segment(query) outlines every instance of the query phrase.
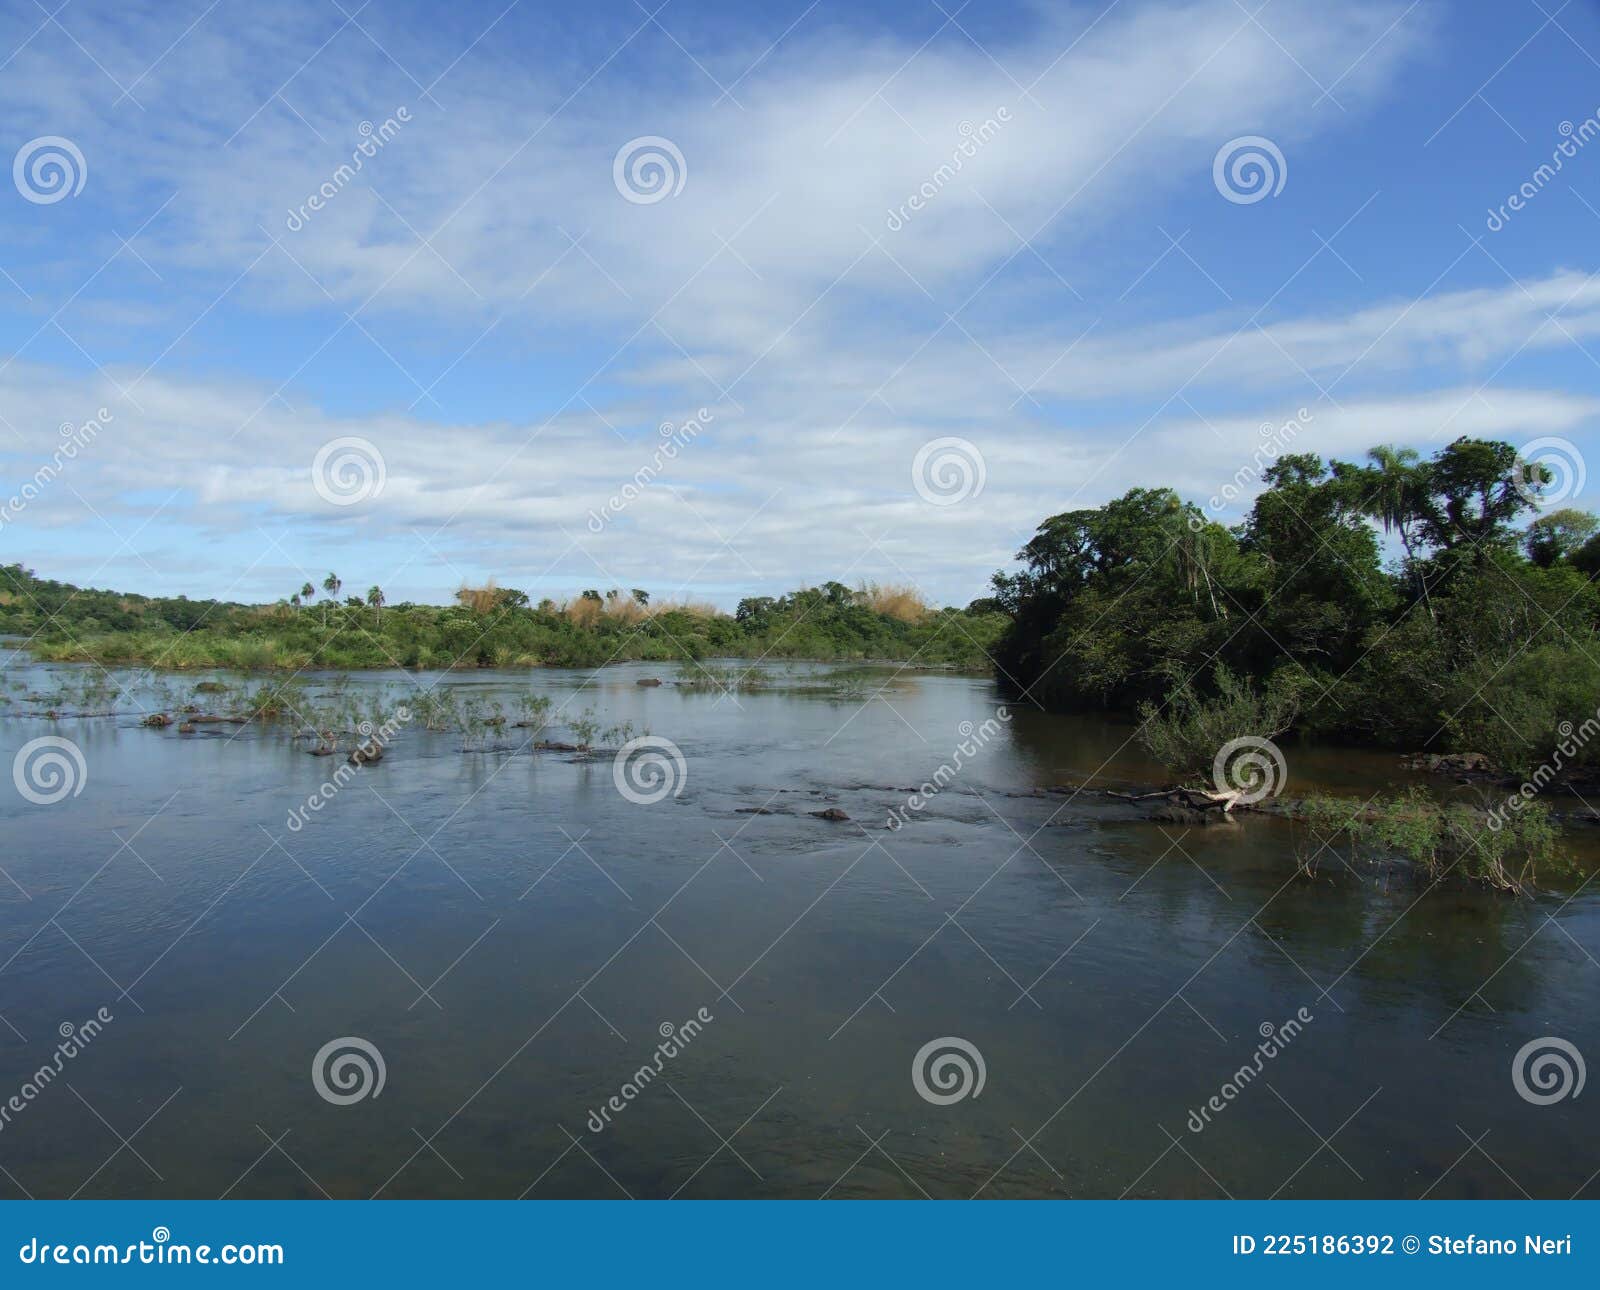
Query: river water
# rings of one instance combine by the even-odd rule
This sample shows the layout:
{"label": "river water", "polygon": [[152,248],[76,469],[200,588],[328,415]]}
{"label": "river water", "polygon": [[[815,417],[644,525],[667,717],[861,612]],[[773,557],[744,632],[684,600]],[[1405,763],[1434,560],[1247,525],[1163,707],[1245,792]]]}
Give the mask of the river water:
{"label": "river water", "polygon": [[[172,1197],[1436,1197],[1600,1195],[1600,1095],[1536,1103],[1519,1094],[1513,1060],[1529,1041],[1559,1039],[1591,1062],[1600,1056],[1600,906],[1587,842],[1579,872],[1522,899],[1353,871],[1328,854],[1314,883],[1294,878],[1292,826],[1268,817],[1207,829],[1140,821],[1104,797],[1049,790],[1089,774],[1160,782],[1120,725],[1022,712],[997,720],[1001,696],[985,679],[883,668],[769,668],[773,689],[733,695],[675,685],[672,667],[354,678],[356,691],[439,685],[487,698],[525,692],[669,739],[683,757],[660,766],[678,792],[641,804],[619,790],[612,757],[535,749],[510,725],[475,741],[401,722],[382,761],[319,793],[343,763],[262,727],[140,728],[136,696],[111,717],[48,719],[24,714],[86,671],[10,657],[0,747],[8,767],[34,739],[68,739],[83,761],[65,771],[78,792],[40,803],[0,780],[0,1188],[15,1196]],[[1287,746],[1288,787],[1365,794],[1408,779],[1392,755]],[[957,774],[896,830],[884,826],[909,790],[959,758]],[[916,1064],[927,1044],[955,1061]],[[118,671],[134,697],[152,682]]]}

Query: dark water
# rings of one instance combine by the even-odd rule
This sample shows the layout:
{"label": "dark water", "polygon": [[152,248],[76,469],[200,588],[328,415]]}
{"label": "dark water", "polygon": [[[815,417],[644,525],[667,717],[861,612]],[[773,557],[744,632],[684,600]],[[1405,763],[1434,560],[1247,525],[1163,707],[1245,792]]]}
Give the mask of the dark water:
{"label": "dark water", "polygon": [[[1353,877],[1331,860],[1317,884],[1293,880],[1289,826],[1267,818],[1206,830],[1132,822],[1102,799],[1036,792],[1097,768],[1132,779],[1160,779],[1116,726],[1019,713],[901,830],[882,822],[1000,702],[984,680],[879,670],[849,690],[720,695],[672,687],[670,670],[642,666],[583,673],[468,674],[445,682],[487,693],[531,688],[675,741],[687,765],[682,794],[639,806],[617,791],[610,760],[527,750],[508,728],[498,749],[463,752],[460,736],[403,729],[381,765],[363,770],[297,833],[285,821],[341,763],[255,729],[141,730],[134,718],[0,720],[1,770],[35,737],[58,734],[82,749],[82,793],[41,806],[0,779],[0,1101],[33,1082],[0,1124],[0,1189],[37,1196],[749,1197],[1496,1196],[1600,1195],[1600,1090],[1536,1106],[1513,1087],[1513,1057],[1527,1041],[1552,1035],[1600,1058],[1600,914],[1592,866],[1527,900]],[[311,1069],[324,1043],[349,1035],[376,1046],[386,1073],[381,1095],[338,1106],[318,1095]],[[984,1061],[982,1094],[940,1106],[920,1097],[911,1074],[918,1049],[945,1036],[973,1045]],[[1290,786],[1366,793],[1402,777],[1392,757],[1289,748]],[[1191,1116],[1257,1054],[1263,1029],[1304,1011],[1311,1018],[1196,1132]],[[681,1024],[710,1016],[628,1101],[619,1092],[658,1053],[663,1023]],[[12,712],[74,673],[10,661]],[[72,1057],[58,1058],[59,1028],[105,1011],[112,1019]],[[852,818],[830,823],[807,814],[831,805]],[[590,1121],[614,1094],[623,1110]]]}

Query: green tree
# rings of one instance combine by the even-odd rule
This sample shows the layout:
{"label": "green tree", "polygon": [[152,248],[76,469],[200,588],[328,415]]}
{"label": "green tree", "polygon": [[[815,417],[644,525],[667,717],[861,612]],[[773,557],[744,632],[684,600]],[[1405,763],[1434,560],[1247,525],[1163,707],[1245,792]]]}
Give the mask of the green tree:
{"label": "green tree", "polygon": [[1393,603],[1393,587],[1383,573],[1377,535],[1366,519],[1368,502],[1363,477],[1346,469],[1330,471],[1314,454],[1282,455],[1263,475],[1269,487],[1259,495],[1241,531],[1241,551],[1261,562],[1261,578],[1254,595],[1244,601],[1254,611],[1238,645],[1249,652],[1247,667],[1263,674],[1287,656],[1305,666],[1345,667],[1356,656],[1361,638],[1371,623]]}
{"label": "green tree", "polygon": [[[1517,452],[1510,444],[1461,437],[1437,453],[1422,476],[1425,485],[1417,499],[1420,530],[1426,541],[1443,553],[1453,553],[1460,549],[1471,549],[1473,560],[1481,565],[1491,547],[1507,545],[1511,540],[1511,522],[1521,513],[1536,506],[1525,485],[1519,488]],[[1539,473],[1543,480],[1550,473],[1538,465],[1526,468]]]}
{"label": "green tree", "polygon": [[[322,588],[330,600],[336,598],[342,585],[341,581],[334,572],[330,571],[322,583]],[[328,609],[326,601],[324,607],[324,626],[326,626]]]}
{"label": "green tree", "polygon": [[1572,508],[1564,508],[1536,518],[1523,533],[1523,547],[1530,561],[1541,568],[1548,568],[1574,555],[1600,528],[1600,523],[1593,514]]}

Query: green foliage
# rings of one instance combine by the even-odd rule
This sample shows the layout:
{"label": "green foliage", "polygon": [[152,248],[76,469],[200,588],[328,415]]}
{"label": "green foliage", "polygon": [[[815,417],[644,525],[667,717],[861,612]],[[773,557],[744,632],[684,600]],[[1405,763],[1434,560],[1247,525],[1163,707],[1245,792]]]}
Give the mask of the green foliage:
{"label": "green foliage", "polygon": [[1347,842],[1353,855],[1368,853],[1398,856],[1413,865],[1421,876],[1434,882],[1451,875],[1506,890],[1519,889],[1534,877],[1540,865],[1564,870],[1570,864],[1557,849],[1558,832],[1544,803],[1532,800],[1520,811],[1508,814],[1501,827],[1493,827],[1485,811],[1467,803],[1438,801],[1419,787],[1363,807],[1347,799],[1311,798],[1302,803],[1302,814],[1313,840],[1312,850],[1299,861],[1302,872],[1314,872],[1322,843]]}
{"label": "green foliage", "polygon": [[1572,557],[1595,533],[1600,524],[1593,515],[1571,508],[1563,508],[1533,520],[1523,534],[1523,548],[1529,560],[1539,567],[1548,568]]}
{"label": "green foliage", "polygon": [[1141,706],[1140,742],[1159,761],[1177,773],[1209,771],[1220,748],[1234,739],[1251,736],[1270,740],[1292,727],[1310,683],[1304,675],[1287,668],[1273,675],[1259,688],[1248,679],[1239,678],[1220,665],[1214,673],[1214,693],[1202,698],[1188,680],[1178,685],[1162,706],[1147,702]]}
{"label": "green foliage", "polygon": [[[1485,752],[1501,768],[1526,771],[1554,745],[1563,721],[1577,725],[1594,716],[1600,690],[1600,521],[1568,509],[1537,518],[1521,535],[1511,526],[1533,506],[1538,485],[1510,445],[1462,438],[1423,460],[1414,450],[1380,445],[1359,465],[1302,453],[1281,455],[1260,473],[1264,486],[1242,524],[1225,530],[1169,490],[1137,488],[1101,507],[1048,517],[1018,554],[1022,570],[994,576],[995,601],[1011,618],[995,650],[1002,681],[1047,708],[1140,711],[1147,744],[1173,766],[1194,770],[1223,730],[1263,734],[1278,724],[1273,711],[1253,708],[1292,677],[1294,702],[1282,705],[1295,730],[1396,746]],[[1380,533],[1396,536],[1403,555],[1385,569]],[[1209,694],[1196,687],[1196,677],[1216,677]]]}
{"label": "green foliage", "polygon": [[165,669],[237,668],[252,670],[564,666],[592,667],[628,660],[678,661],[717,656],[832,659],[888,659],[987,670],[989,648],[1007,624],[1003,613],[944,609],[911,621],[874,609],[864,596],[836,582],[761,601],[762,612],[734,618],[707,610],[649,605],[642,588],[607,601],[596,591],[582,596],[583,615],[566,612],[547,599],[533,607],[523,591],[504,587],[486,593],[483,605],[389,605],[381,587],[372,586],[363,600],[331,598],[304,612],[287,603],[264,606],[125,595],[39,579],[19,565],[0,566],[0,631],[26,635],[44,660],[142,664]]}

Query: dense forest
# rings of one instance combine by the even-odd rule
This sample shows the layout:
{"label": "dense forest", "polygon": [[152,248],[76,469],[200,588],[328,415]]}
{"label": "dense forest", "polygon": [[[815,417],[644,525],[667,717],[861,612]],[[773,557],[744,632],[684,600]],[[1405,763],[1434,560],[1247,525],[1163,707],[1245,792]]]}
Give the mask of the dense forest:
{"label": "dense forest", "polygon": [[[1242,524],[1227,528],[1165,488],[1137,488],[1102,507],[1052,515],[1019,553],[1022,570],[994,576],[994,604],[1010,622],[994,651],[1000,677],[1018,694],[1051,709],[1141,712],[1169,748],[1188,725],[1201,730],[1234,724],[1264,735],[1297,730],[1410,749],[1473,749],[1504,769],[1525,770],[1595,712],[1600,699],[1600,525],[1585,511],[1545,507],[1551,471],[1521,462],[1508,444],[1461,438],[1425,459],[1411,449],[1374,448],[1363,463],[1325,462],[1313,454],[1282,455],[1262,471],[1263,488]],[[1600,764],[1600,740],[1572,760]]]}

